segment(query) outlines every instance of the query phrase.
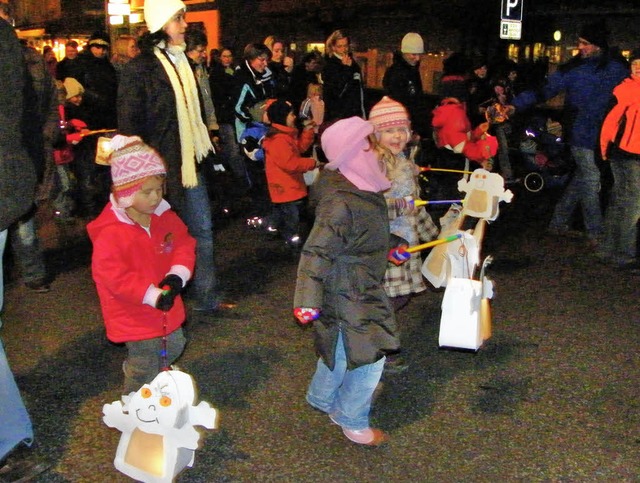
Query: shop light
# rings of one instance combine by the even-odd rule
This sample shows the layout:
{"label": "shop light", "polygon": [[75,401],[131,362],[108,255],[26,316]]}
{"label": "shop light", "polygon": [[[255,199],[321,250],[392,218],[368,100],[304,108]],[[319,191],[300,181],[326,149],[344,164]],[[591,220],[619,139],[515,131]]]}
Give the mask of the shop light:
{"label": "shop light", "polygon": [[131,12],[129,3],[125,4],[111,3],[111,1],[108,5],[108,15],[119,16],[130,15]]}

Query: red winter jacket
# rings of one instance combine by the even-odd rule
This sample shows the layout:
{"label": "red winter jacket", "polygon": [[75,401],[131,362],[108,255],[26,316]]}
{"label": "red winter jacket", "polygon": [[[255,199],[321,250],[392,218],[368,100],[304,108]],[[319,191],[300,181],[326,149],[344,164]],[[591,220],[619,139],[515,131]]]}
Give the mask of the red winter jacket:
{"label": "red winter jacket", "polygon": [[305,151],[313,144],[314,134],[313,129],[304,129],[299,137],[296,129],[277,124],[272,124],[272,128],[278,131],[267,134],[263,142],[263,146],[265,153],[265,169],[270,197],[273,203],[284,203],[298,200],[307,196],[308,191],[303,177],[303,173],[314,169],[316,161],[312,158],[302,157],[300,153]]}
{"label": "red winter jacket", "polygon": [[[607,150],[610,142],[617,144],[619,148],[627,152],[635,154],[640,154],[640,79],[633,77],[626,79],[616,87],[614,88],[613,93],[617,100],[617,103],[605,118],[601,129],[600,142],[601,152],[603,159],[607,159]],[[619,137],[620,125],[624,120],[624,129]]]}
{"label": "red winter jacket", "polygon": [[[195,239],[188,234],[187,228],[167,202],[162,202],[151,218],[150,235],[138,224],[133,222],[113,208],[109,202],[100,215],[86,227],[93,244],[92,273],[100,300],[107,336],[113,342],[137,341],[163,336],[163,312],[142,302],[150,285],[156,286],[176,266],[183,272],[185,268],[192,274],[195,261]],[[167,333],[175,332],[185,320],[185,308],[179,295],[173,307],[167,314]]]}

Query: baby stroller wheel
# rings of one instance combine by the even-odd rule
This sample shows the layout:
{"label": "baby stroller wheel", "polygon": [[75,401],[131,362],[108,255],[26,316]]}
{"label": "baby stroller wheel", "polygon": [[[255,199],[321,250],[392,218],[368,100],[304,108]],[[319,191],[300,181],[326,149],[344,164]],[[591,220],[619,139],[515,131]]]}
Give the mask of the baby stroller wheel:
{"label": "baby stroller wheel", "polygon": [[540,173],[536,172],[530,172],[525,176],[524,180],[524,184],[526,189],[531,192],[539,192],[543,188],[545,183],[543,177]]}

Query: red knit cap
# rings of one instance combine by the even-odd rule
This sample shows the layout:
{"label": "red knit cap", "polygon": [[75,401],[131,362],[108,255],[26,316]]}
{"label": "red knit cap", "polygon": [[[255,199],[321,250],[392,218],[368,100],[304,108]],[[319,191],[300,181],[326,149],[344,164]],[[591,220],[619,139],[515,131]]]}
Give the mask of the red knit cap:
{"label": "red knit cap", "polygon": [[377,132],[390,127],[403,126],[409,128],[410,124],[409,115],[405,107],[400,103],[385,95],[378,103],[374,105],[370,112],[369,120],[375,127]]}

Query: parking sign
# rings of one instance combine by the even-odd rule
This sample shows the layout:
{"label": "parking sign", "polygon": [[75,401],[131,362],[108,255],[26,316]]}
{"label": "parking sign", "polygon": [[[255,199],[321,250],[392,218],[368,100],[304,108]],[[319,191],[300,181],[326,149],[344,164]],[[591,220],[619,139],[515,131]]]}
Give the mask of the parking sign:
{"label": "parking sign", "polygon": [[523,4],[524,0],[502,0],[501,9],[500,36],[501,39],[519,40],[521,37],[523,9]]}
{"label": "parking sign", "polygon": [[522,22],[523,4],[524,0],[502,0],[501,15],[501,20],[515,21]]}

